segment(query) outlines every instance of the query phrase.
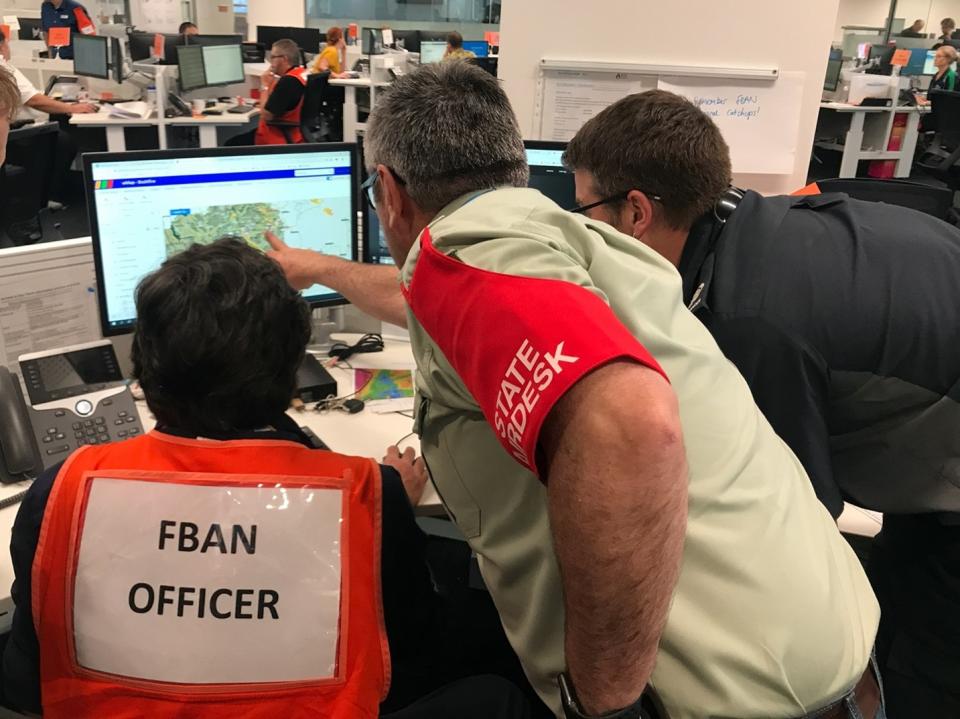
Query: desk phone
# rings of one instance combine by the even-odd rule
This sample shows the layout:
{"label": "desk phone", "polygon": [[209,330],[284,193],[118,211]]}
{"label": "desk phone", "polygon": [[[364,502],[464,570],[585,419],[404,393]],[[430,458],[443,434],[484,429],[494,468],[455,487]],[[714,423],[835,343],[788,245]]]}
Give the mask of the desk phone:
{"label": "desk phone", "polygon": [[87,445],[103,444],[139,435],[143,432],[133,397],[119,369],[113,346],[108,339],[95,342],[19,356],[21,372],[30,400],[29,419],[40,460],[45,469],[63,460],[74,449]]}

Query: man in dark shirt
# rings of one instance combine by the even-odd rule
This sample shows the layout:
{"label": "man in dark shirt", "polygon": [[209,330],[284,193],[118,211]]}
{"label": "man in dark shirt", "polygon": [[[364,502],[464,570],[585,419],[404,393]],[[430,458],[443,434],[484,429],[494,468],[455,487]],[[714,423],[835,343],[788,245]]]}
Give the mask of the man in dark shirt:
{"label": "man in dark shirt", "polygon": [[[52,58],[55,50],[60,58],[73,59],[73,40],[76,32],[93,33],[92,21],[85,7],[74,0],[45,0],[41,6],[41,26],[44,33],[44,37],[50,49]],[[68,45],[60,47],[51,44],[49,34],[51,28],[68,28],[70,32]]]}
{"label": "man in dark shirt", "polygon": [[925,24],[925,22],[921,19],[917,19],[911,26],[899,33],[899,37],[912,38],[921,38],[925,35],[921,32]]}
{"label": "man in dark shirt", "polygon": [[[216,452],[233,452],[231,440],[274,440],[281,445],[313,445],[284,411],[310,333],[309,310],[272,261],[237,240],[221,240],[207,247],[193,246],[144,280],[137,294],[139,320],[132,353],[135,371],[158,422],[155,432],[166,438],[205,438]],[[384,617],[395,679],[384,708],[402,708],[418,696],[466,674],[431,662],[457,662],[453,655],[431,656],[446,613],[423,557],[425,538],[415,523],[410,501],[417,502],[427,477],[422,461],[390,451],[380,468],[382,494],[381,575]],[[33,615],[34,562],[45,511],[64,466],[60,464],[46,471],[34,482],[20,508],[12,531],[11,550],[15,579],[11,594],[16,606],[11,633],[3,655],[4,703],[30,713],[41,713],[40,648]],[[529,716],[525,699],[515,687],[497,678],[466,679],[400,711],[396,717],[415,719],[449,715],[524,719]]]}
{"label": "man in dark shirt", "polygon": [[852,200],[843,195],[767,198],[730,189],[731,168],[728,148],[714,123],[689,101],[667,92],[653,91],[623,98],[588,122],[569,144],[564,160],[575,172],[579,209],[645,242],[680,269],[685,299],[746,379],[767,419],[804,465],[822,502],[836,518],[845,500],[885,513],[884,528],[872,551],[870,574],[883,611],[877,648],[886,683],[889,717],[960,716],[960,611],[960,309],[955,290],[960,271],[960,231],[935,218],[904,208]]}

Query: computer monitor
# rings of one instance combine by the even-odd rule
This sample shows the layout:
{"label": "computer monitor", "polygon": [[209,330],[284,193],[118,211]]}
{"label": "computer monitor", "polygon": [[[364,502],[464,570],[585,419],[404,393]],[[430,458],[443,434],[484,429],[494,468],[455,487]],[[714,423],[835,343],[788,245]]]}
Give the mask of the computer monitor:
{"label": "computer monitor", "polygon": [[187,91],[202,88],[207,86],[204,64],[203,47],[199,46],[184,46],[179,49],[178,54],[179,83],[182,90]]}
{"label": "computer monitor", "polygon": [[257,26],[257,43],[263,45],[267,51],[278,41],[284,39],[292,39],[304,52],[317,53],[321,43],[325,37],[325,33],[321,33],[318,28],[301,28],[289,26]]}
{"label": "computer monitor", "polygon": [[244,82],[244,72],[240,45],[212,45],[204,46],[188,45],[179,49],[178,59],[180,86],[185,91],[208,87],[236,84]]}
{"label": "computer monitor", "polygon": [[[354,144],[334,143],[319,145],[295,145],[87,154],[83,156],[88,211],[94,248],[101,330],[106,337],[131,331],[135,320],[134,290],[143,276],[159,267],[166,258],[196,243],[207,244],[227,235],[237,236],[261,251],[269,249],[263,233],[271,231],[291,246],[312,249],[346,259],[356,260],[357,150]],[[344,298],[329,288],[315,284],[301,293],[314,306],[345,304]]]}
{"label": "computer monitor", "polygon": [[216,46],[233,45],[241,45],[243,41],[243,36],[238,34],[214,35],[204,35],[199,34],[195,35],[184,35],[184,45]]}
{"label": "computer monitor", "polygon": [[856,58],[862,60],[866,60],[869,56],[872,45],[869,43],[859,43],[857,46],[857,51]]}
{"label": "computer monitor", "polygon": [[444,41],[425,41],[421,40],[420,47],[420,64],[428,64],[437,63],[441,61],[446,51],[447,43]]}
{"label": "computer monitor", "polygon": [[936,51],[932,50],[928,50],[926,53],[922,75],[935,75],[937,70],[934,64],[934,62]]}
{"label": "computer monitor", "polygon": [[924,48],[911,49],[908,63],[901,68],[901,75],[908,76],[923,75],[928,53],[935,54],[935,51],[930,51]]}
{"label": "computer monitor", "polygon": [[381,30],[378,28],[363,28],[362,35],[362,41],[361,52],[365,55],[383,54],[383,39]]}
{"label": "computer monitor", "polygon": [[576,206],[576,198],[574,174],[562,164],[562,156],[568,144],[563,142],[525,140],[524,145],[530,172],[529,187],[536,189],[552,200],[561,208],[567,210]]}
{"label": "computer monitor", "polygon": [[73,36],[74,59],[74,73],[78,75],[103,79],[110,79],[109,47],[108,38],[103,36],[85,35],[77,33]]}
{"label": "computer monitor", "polygon": [[[156,60],[152,55],[156,33],[133,31],[128,36],[128,45],[131,62],[148,62]],[[156,62],[160,65],[178,65],[178,50],[184,41],[183,36],[175,34],[163,34],[164,42],[164,57]]]}
{"label": "computer monitor", "polygon": [[393,30],[394,42],[395,49],[403,49],[409,52],[420,53],[421,32],[417,30],[397,30]]}
{"label": "computer monitor", "polygon": [[295,42],[303,51],[315,54],[319,52],[321,42],[325,42],[325,33],[321,33],[318,28],[305,28],[289,27],[287,37]]}
{"label": "computer monitor", "polygon": [[837,90],[840,80],[843,61],[841,60],[829,59],[828,63],[823,88],[824,91],[833,92]]}
{"label": "computer monitor", "polygon": [[869,59],[878,61],[877,65],[866,70],[867,74],[888,75],[892,75],[893,69],[891,61],[896,50],[896,46],[891,46],[875,45],[870,48]]}
{"label": "computer monitor", "polygon": [[463,49],[472,52],[477,57],[487,57],[489,53],[489,46],[486,41],[480,40],[482,41],[463,41]]}
{"label": "computer monitor", "polygon": [[34,40],[43,40],[41,20],[38,18],[32,18],[18,17],[19,28],[18,35],[18,39],[27,41]]}
{"label": "computer monitor", "polygon": [[204,68],[207,86],[216,86],[243,83],[245,79],[241,47],[239,43],[229,45],[210,45],[202,47]]}
{"label": "computer monitor", "polygon": [[118,84],[122,83],[125,77],[124,66],[123,43],[118,37],[110,37],[110,55],[112,79]]}

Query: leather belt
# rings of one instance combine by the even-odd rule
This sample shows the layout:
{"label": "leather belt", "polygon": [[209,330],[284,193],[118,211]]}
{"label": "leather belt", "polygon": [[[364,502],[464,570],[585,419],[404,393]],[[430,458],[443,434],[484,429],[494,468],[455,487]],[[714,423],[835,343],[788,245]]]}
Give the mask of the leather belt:
{"label": "leather belt", "polygon": [[[866,670],[853,689],[853,698],[864,719],[874,719],[880,707],[880,689],[876,678],[873,673],[872,667],[869,663]],[[820,713],[807,716],[814,716],[818,719],[845,719],[849,716],[845,697]]]}

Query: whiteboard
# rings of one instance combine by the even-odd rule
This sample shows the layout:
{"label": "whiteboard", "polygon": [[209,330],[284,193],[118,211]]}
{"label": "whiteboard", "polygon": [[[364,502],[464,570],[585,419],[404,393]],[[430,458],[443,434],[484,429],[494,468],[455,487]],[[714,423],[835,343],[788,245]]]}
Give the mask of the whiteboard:
{"label": "whiteboard", "polygon": [[541,63],[534,119],[533,136],[546,140],[569,141],[584,124],[605,108],[628,95],[659,88],[687,97],[711,117],[718,126],[730,148],[733,171],[742,174],[790,174],[794,171],[805,72],[780,73],[777,68],[704,68],[577,61],[555,61],[544,59]]}
{"label": "whiteboard", "polygon": [[181,0],[138,0],[130,3],[131,21],[137,30],[160,33],[168,33],[175,34],[183,20],[183,16],[181,8]]}

